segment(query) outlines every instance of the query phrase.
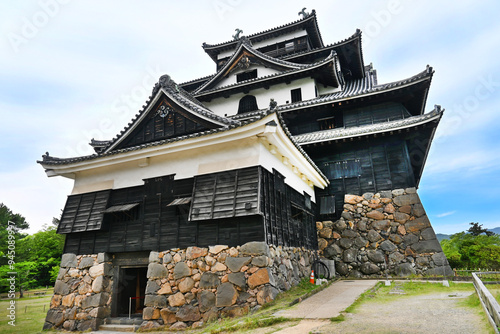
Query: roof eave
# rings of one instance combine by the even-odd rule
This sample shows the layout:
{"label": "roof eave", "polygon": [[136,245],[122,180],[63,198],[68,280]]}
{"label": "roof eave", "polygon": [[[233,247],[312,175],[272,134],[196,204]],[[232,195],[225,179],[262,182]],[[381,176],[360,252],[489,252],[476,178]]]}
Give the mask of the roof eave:
{"label": "roof eave", "polygon": [[[313,106],[319,106],[328,105],[335,102],[340,102],[377,95],[402,89],[413,86],[425,81],[430,81],[431,77],[430,75],[426,75],[421,78],[416,80],[401,84],[396,85],[382,89],[373,90],[369,92],[352,95],[339,98],[330,98],[319,97],[313,100],[310,100],[308,104],[305,104],[301,102],[284,106],[279,106],[278,108],[280,112],[289,112],[299,110]],[[378,86],[390,85],[388,84],[383,84]],[[401,82],[409,80],[408,79],[404,80],[401,80]]]}
{"label": "roof eave", "polygon": [[[303,146],[321,143],[324,142],[335,141],[354,138],[374,135],[402,130],[408,129],[429,123],[435,121],[439,122],[442,116],[443,112],[442,110],[437,111],[433,111],[429,113],[430,116],[433,112],[435,115],[417,122],[405,125],[390,127],[385,128],[371,131],[351,134],[342,135],[335,137],[324,138],[315,140],[307,141],[300,141],[300,135],[295,136],[295,140],[297,141],[299,145]],[[388,122],[389,123],[397,123],[401,120],[399,120]],[[379,125],[383,125],[385,123],[379,123]],[[420,116],[413,116],[416,117],[422,117]]]}

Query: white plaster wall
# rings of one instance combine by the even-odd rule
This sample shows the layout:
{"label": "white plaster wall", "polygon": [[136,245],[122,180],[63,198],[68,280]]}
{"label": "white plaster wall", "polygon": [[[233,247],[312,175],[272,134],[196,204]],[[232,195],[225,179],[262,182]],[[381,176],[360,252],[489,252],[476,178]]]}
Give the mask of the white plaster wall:
{"label": "white plaster wall", "polygon": [[[285,34],[276,38],[263,41],[253,44],[253,48],[257,49],[270,45],[274,45],[274,44],[289,40],[308,35],[306,34],[308,33],[304,30],[298,30],[300,31],[296,31],[286,34]],[[218,59],[222,59],[230,56],[236,51],[234,50],[230,51],[223,52],[218,55]],[[242,34],[243,37],[246,34]]]}
{"label": "white plaster wall", "polygon": [[[288,84],[284,83],[272,86],[269,90],[262,88],[250,91],[248,95],[255,95],[259,109],[263,109],[268,108],[270,99],[273,98],[279,105],[283,105],[287,103],[291,103],[291,90],[298,88],[302,88],[302,100],[308,100],[316,97],[315,83],[313,79],[309,78],[302,78],[304,79],[295,80]],[[229,116],[237,114],[239,104],[239,100],[246,94],[240,93],[224,99],[223,97],[215,99],[210,102],[203,102],[207,107],[215,113],[221,116]]]}
{"label": "white plaster wall", "polygon": [[142,185],[144,179],[174,174],[176,179],[192,178],[197,175],[206,174],[260,165],[272,173],[273,167],[285,176],[285,183],[301,193],[306,192],[314,200],[314,190],[297,174],[292,171],[291,165],[283,165],[281,153],[274,155],[268,150],[268,146],[260,142],[255,136],[230,143],[215,145],[201,149],[196,149],[150,158],[148,167],[138,167],[139,163],[144,163],[144,160],[113,165],[114,166],[102,167],[77,173],[72,194],[77,194],[108,189],[117,189]]}
{"label": "white plaster wall", "polygon": [[141,185],[144,185],[143,179],[175,174],[175,179],[191,178],[197,175],[261,165],[271,172],[273,167],[286,177],[285,182],[301,193],[305,191],[314,199],[314,191],[307,183],[291,170],[291,166],[286,166],[282,163],[281,155],[273,155],[268,150],[256,137],[254,137],[222,144],[149,158],[149,164],[145,167],[139,167],[139,163],[144,163],[143,159],[138,161],[118,164],[77,173],[72,194],[76,194],[107,189],[117,189]]}

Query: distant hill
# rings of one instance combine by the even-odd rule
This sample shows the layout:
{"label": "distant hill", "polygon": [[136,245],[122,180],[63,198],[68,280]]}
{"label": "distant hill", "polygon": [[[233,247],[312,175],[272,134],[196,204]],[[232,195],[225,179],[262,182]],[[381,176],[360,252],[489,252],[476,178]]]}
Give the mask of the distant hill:
{"label": "distant hill", "polygon": [[494,232],[496,234],[500,234],[500,227],[495,227],[497,228],[490,229],[488,230]]}
{"label": "distant hill", "polygon": [[448,238],[452,235],[437,233],[436,236],[439,242],[440,242],[445,239],[450,239]]}
{"label": "distant hill", "polygon": [[[436,236],[439,242],[440,242],[444,239],[449,239],[451,236],[451,234],[445,234],[437,233]],[[500,227],[497,227],[492,229],[487,229],[490,231],[494,232],[496,234],[500,234]]]}

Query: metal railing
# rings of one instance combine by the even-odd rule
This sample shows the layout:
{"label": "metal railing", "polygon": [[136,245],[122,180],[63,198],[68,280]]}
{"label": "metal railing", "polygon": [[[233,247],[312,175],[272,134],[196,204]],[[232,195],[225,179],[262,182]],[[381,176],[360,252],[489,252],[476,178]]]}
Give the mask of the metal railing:
{"label": "metal railing", "polygon": [[474,285],[482,306],[486,313],[489,321],[497,334],[499,333],[500,323],[500,306],[498,302],[481,280],[480,276],[485,275],[496,275],[500,274],[500,272],[473,272],[472,275]]}
{"label": "metal railing", "polygon": [[140,296],[142,297],[130,297],[129,300],[129,318],[127,319],[131,319],[132,304],[132,300],[140,299],[144,299],[144,297]]}

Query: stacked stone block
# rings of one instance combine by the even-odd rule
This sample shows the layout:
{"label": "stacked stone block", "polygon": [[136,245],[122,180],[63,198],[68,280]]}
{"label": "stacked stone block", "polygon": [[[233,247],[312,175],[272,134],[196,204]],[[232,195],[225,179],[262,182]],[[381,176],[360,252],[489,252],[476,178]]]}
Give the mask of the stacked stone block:
{"label": "stacked stone block", "polygon": [[[273,300],[279,292],[287,290],[310,274],[310,265],[317,251],[298,248],[269,246],[263,242],[251,242],[241,246],[233,247],[218,245],[206,248],[192,247],[185,249],[172,249],[161,252],[150,252],[145,295],[142,329],[152,329],[164,326],[174,329],[200,326],[205,322],[219,318],[240,316]],[[64,254],[44,328],[64,329],[70,331],[97,330],[110,315],[112,299],[113,273],[114,269],[112,255],[105,253],[89,255]]]}
{"label": "stacked stone block", "polygon": [[105,318],[109,316],[110,312],[111,293],[112,289],[111,265],[110,258],[104,253],[100,253],[96,255],[86,255],[64,254],[62,258],[60,270],[54,288],[54,294],[52,298],[43,329],[59,328],[71,331],[76,330],[78,331],[95,330],[103,323]]}
{"label": "stacked stone block", "polygon": [[241,316],[262,305],[273,300],[280,291],[288,290],[292,286],[298,284],[300,279],[309,275],[311,261],[314,255],[313,251],[303,249],[269,246],[262,242],[251,242],[242,246],[232,247],[220,245],[207,248],[190,247],[186,249],[174,249],[161,252],[151,252],[148,270],[148,280],[143,318],[142,329],[156,328],[165,325],[173,329],[191,327],[196,328],[206,322],[222,317]]}
{"label": "stacked stone block", "polygon": [[435,276],[451,275],[452,271],[443,252],[420,200],[415,188],[409,188],[375,193],[366,193],[362,196],[352,195],[345,195],[343,212],[341,218],[335,222],[329,221],[317,222],[319,251],[325,258],[336,260],[336,272],[341,276],[364,277],[385,277],[386,275],[404,277],[412,275]]}

